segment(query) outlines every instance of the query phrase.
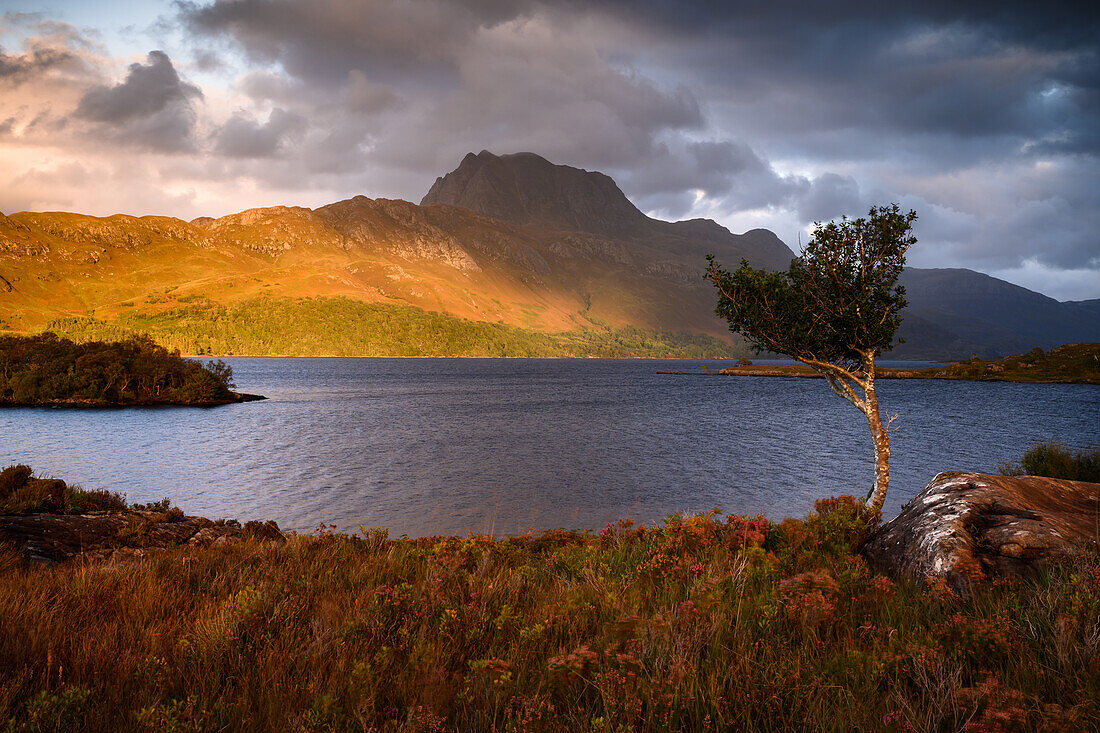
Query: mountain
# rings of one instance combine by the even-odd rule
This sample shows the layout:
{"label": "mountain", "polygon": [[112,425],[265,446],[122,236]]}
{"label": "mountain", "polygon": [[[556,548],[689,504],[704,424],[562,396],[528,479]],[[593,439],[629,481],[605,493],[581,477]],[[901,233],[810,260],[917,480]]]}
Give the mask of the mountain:
{"label": "mountain", "polygon": [[[1100,342],[1100,309],[1095,305],[1098,301],[1062,302],[984,274],[965,269],[928,269],[908,268],[899,280],[905,287],[909,305],[905,311],[900,335],[908,341],[894,353],[914,357],[925,353],[937,357],[945,353],[955,359],[976,353],[985,359],[1024,352],[1038,346],[1047,349],[1069,342]],[[930,328],[937,331],[934,339],[928,338]]]}
{"label": "mountain", "polygon": [[634,206],[611,178],[603,174],[551,163],[533,152],[499,156],[483,150],[479,155],[468,154],[455,170],[438,179],[421,201],[422,206],[441,203],[460,207],[522,226],[548,230],[580,232],[655,247],[668,256],[700,258],[713,253],[721,260],[736,263],[745,258],[758,267],[785,270],[794,254],[773,232],[759,228],[738,236],[711,220],[699,219],[677,222],[665,222],[648,217]]}
{"label": "mountain", "polygon": [[[279,206],[186,221],[169,217],[93,216],[60,212],[22,212],[0,217],[0,329],[23,333],[48,327],[79,337],[116,337],[132,331],[150,332],[161,342],[190,353],[384,355],[729,356],[747,353],[713,312],[714,290],[701,276],[708,252],[730,267],[745,258],[756,267],[785,268],[794,254],[771,231],[755,230],[738,235],[707,219],[665,223],[642,214],[607,175],[554,164],[532,153],[499,156],[482,151],[436,181],[420,204],[359,196],[315,209]],[[904,276],[911,304],[902,328],[908,342],[893,355],[929,358],[1003,354],[1070,341],[1097,340],[1099,301],[1061,303],[984,275],[964,270],[908,270]]]}

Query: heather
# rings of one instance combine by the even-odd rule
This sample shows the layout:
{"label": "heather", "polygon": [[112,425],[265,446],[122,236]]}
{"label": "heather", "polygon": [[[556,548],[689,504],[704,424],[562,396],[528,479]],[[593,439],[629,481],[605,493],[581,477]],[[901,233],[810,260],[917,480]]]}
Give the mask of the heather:
{"label": "heather", "polygon": [[251,540],[199,548],[181,547],[122,564],[74,563],[52,567],[27,567],[15,552],[0,552],[0,720],[11,717],[8,730],[385,730],[614,731],[713,730],[1093,730],[1100,722],[1100,562],[1092,558],[1052,568],[1044,575],[956,593],[946,588],[895,582],[877,573],[854,551],[876,521],[849,497],[821,501],[806,520],[674,515],[658,526],[641,527],[624,520],[597,534],[557,531],[512,538],[468,537],[389,538],[382,529],[341,536],[325,529],[281,543]]}
{"label": "heather", "polygon": [[182,358],[178,351],[170,351],[145,336],[131,336],[119,341],[78,343],[49,332],[32,336],[0,336],[0,404],[18,405],[65,404],[98,405],[154,404],[210,404],[233,401],[232,368],[220,361],[204,363]]}

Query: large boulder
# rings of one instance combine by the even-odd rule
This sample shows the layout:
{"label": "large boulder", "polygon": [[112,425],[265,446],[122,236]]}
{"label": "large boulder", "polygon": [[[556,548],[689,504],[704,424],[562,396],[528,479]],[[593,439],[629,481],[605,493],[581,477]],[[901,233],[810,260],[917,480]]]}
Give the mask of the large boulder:
{"label": "large boulder", "polygon": [[942,579],[958,591],[992,578],[1032,573],[1047,562],[1097,550],[1100,533],[1100,484],[1033,476],[1005,476],[958,472],[941,472],[903,508],[899,515],[876,530],[860,549],[869,563],[897,577],[917,581]]}

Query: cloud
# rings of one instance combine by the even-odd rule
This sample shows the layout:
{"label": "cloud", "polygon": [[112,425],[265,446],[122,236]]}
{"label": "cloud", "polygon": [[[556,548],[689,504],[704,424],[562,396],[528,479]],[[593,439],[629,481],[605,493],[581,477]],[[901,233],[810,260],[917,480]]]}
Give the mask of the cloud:
{"label": "cloud", "polygon": [[30,48],[22,54],[4,54],[0,48],[0,82],[12,84],[17,84],[25,82],[51,69],[71,63],[75,57],[66,50],[48,47],[32,43]]}
{"label": "cloud", "polygon": [[844,215],[857,216],[869,208],[862,198],[858,182],[852,176],[843,176],[832,173],[825,173],[815,178],[811,185],[805,186],[795,202],[795,209],[802,222],[825,222]]}
{"label": "cloud", "polygon": [[131,63],[126,80],[113,86],[102,85],[91,88],[82,96],[74,113],[74,117],[102,124],[102,128],[109,130],[116,140],[129,142],[162,151],[187,151],[193,149],[192,135],[196,115],[191,101],[203,98],[202,92],[195,86],[182,81],[167,54],[161,51],[149,51],[146,64]]}
{"label": "cloud", "polygon": [[[586,14],[531,2],[420,2],[385,0],[365,6],[340,0],[319,0],[309,4],[287,0],[222,0],[204,5],[181,5],[184,25],[204,40],[227,39],[252,62],[269,68],[247,72],[237,85],[254,100],[270,102],[308,116],[315,130],[329,129],[328,142],[317,141],[321,154],[310,158],[310,169],[320,174],[340,172],[353,160],[419,182],[416,188],[396,191],[397,195],[418,199],[430,181],[469,151],[488,148],[505,152],[532,150],[563,163],[614,169],[632,166],[658,152],[657,138],[669,131],[699,129],[705,122],[696,96],[682,84],[660,84],[629,65],[616,64],[600,43],[618,32]],[[336,140],[350,146],[347,155],[323,154]],[[327,160],[334,167],[322,170],[318,164]]]}
{"label": "cloud", "polygon": [[[1058,290],[1056,272],[1072,273],[1076,297],[1092,271],[1100,288],[1100,165],[1100,14],[1069,3],[947,2],[844,0],[828,3],[715,4],[706,0],[591,0],[208,0],[177,3],[160,30],[168,51],[207,85],[200,91],[181,77],[166,54],[155,52],[118,79],[119,63],[84,30],[25,14],[0,20],[0,144],[29,158],[101,156],[97,170],[130,163],[187,212],[207,204],[226,214],[233,206],[311,202],[361,193],[418,200],[435,177],[453,168],[467,151],[536,152],[556,162],[607,172],[641,208],[667,218],[712,217],[736,231],[767,225],[793,245],[812,222],[865,213],[870,205],[897,201],[920,214],[914,265],[968,267],[1015,274]],[[22,29],[13,44],[4,36],[3,23]],[[37,170],[61,170],[57,161],[32,165]]]}
{"label": "cloud", "polygon": [[36,15],[24,13],[5,13],[0,16],[0,38],[14,37],[21,51],[9,53],[0,45],[0,87],[14,88],[31,84],[56,83],[91,78],[94,73],[91,51],[95,46],[84,33],[67,23],[45,20]]}
{"label": "cloud", "polygon": [[270,157],[276,154],[285,138],[300,133],[304,130],[306,122],[302,116],[276,107],[265,124],[239,113],[234,115],[216,132],[214,151],[222,155],[237,158],[259,158]]}

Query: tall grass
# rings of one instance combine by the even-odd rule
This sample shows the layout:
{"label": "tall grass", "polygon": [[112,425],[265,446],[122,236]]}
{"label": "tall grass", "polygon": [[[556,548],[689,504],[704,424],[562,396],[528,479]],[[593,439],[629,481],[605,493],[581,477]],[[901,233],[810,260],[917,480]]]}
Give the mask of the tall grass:
{"label": "tall grass", "polygon": [[1018,463],[1002,463],[999,468],[1002,474],[1014,476],[1031,475],[1090,482],[1100,483],[1100,444],[1089,447],[1072,448],[1059,441],[1037,441],[1022,457]]}
{"label": "tall grass", "polygon": [[448,537],[391,540],[381,529],[356,537],[323,532],[279,545],[252,542],[165,551],[161,556],[120,565],[80,564],[47,568],[25,567],[13,552],[0,552],[0,720],[10,718],[8,730],[478,731],[851,730],[1095,730],[1100,720],[1100,565],[1094,560],[1057,568],[1039,579],[994,585],[963,599],[942,588],[897,584],[872,572],[852,549],[873,523],[853,500],[825,501],[810,519],[772,524],[761,518],[674,515],[658,527],[636,527],[624,520],[596,535],[561,531],[516,538]]}

